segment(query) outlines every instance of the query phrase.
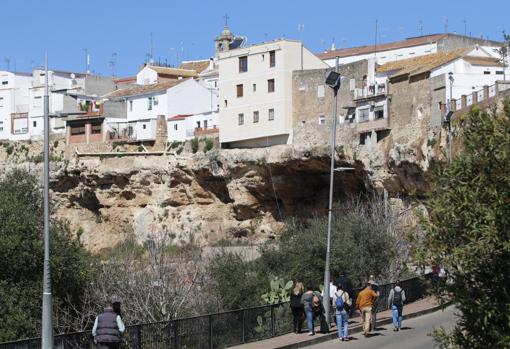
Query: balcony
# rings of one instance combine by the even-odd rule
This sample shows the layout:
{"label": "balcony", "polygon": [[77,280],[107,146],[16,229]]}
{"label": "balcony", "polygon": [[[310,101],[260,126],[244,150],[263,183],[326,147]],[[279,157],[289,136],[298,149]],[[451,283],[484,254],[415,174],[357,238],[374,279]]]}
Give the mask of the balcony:
{"label": "balcony", "polygon": [[219,128],[215,127],[217,126],[215,125],[211,128],[195,128],[194,132],[194,136],[196,137],[210,135],[214,134],[219,133]]}
{"label": "balcony", "polygon": [[354,101],[366,100],[367,99],[384,96],[387,94],[387,87],[386,83],[381,83],[379,84],[372,84],[366,87],[360,88],[355,88],[353,92],[354,93],[353,98]]}
{"label": "balcony", "polygon": [[357,123],[356,128],[357,132],[361,133],[375,130],[375,131],[379,130],[388,129],[390,128],[389,121],[387,118],[379,118],[381,119],[372,120],[366,121],[368,122]]}

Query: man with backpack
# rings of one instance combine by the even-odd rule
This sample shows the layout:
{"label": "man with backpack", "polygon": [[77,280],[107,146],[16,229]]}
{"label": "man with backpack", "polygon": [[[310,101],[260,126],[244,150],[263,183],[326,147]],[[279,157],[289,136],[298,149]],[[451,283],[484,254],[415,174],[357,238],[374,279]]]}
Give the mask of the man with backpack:
{"label": "man with backpack", "polygon": [[400,331],[402,323],[403,304],[406,299],[405,292],[400,286],[400,281],[397,281],[394,288],[392,288],[389,294],[388,299],[388,308],[392,308],[392,318],[394,327],[394,331]]}
{"label": "man with backpack", "polygon": [[341,341],[349,341],[348,332],[348,327],[349,313],[352,305],[352,301],[348,293],[344,290],[342,285],[339,284],[336,291],[333,296],[333,306],[334,304],[338,331],[338,336]]}
{"label": "man with backpack", "polygon": [[322,308],[322,304],[321,297],[319,292],[313,291],[313,287],[308,286],[306,292],[302,295],[301,299],[301,303],[304,305],[304,309],[306,317],[308,329],[308,335],[311,336],[315,334],[314,323],[314,319],[318,314]]}

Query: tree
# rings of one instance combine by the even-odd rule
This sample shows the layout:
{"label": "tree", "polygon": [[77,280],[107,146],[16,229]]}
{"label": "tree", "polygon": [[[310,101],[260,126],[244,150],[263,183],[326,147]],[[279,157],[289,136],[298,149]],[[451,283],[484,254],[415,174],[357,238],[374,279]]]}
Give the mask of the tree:
{"label": "tree", "polygon": [[508,313],[510,302],[510,121],[510,102],[506,101],[503,113],[472,111],[468,117],[463,133],[463,149],[453,163],[440,171],[436,191],[431,199],[429,220],[425,225],[426,230],[417,255],[417,260],[424,265],[441,265],[449,271],[451,282],[439,286],[439,296],[453,301],[460,314],[456,326],[450,334],[443,330],[436,334],[442,348],[510,348],[510,320]]}
{"label": "tree", "polygon": [[[0,179],[0,253],[2,257],[0,271],[0,342],[3,341],[38,335],[40,328],[42,292],[43,248],[42,240],[43,224],[42,199],[36,177],[25,170],[13,170]],[[93,276],[94,260],[71,234],[67,225],[57,220],[52,220],[50,228],[51,236],[51,247],[52,289],[55,313],[58,314],[60,310],[79,307],[79,300],[86,286]],[[55,324],[59,332],[72,330],[56,316]]]}

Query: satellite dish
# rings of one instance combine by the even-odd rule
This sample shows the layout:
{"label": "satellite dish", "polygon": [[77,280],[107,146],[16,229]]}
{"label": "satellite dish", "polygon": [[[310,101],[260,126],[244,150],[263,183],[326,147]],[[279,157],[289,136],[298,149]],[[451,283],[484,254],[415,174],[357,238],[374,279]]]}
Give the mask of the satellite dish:
{"label": "satellite dish", "polygon": [[75,74],[73,73],[71,73],[70,76],[71,79],[75,79]]}

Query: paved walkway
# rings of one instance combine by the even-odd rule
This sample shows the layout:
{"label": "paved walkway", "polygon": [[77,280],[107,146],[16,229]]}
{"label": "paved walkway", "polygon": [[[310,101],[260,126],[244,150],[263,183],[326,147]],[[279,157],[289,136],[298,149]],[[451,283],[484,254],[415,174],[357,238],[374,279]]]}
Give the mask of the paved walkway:
{"label": "paved walkway", "polygon": [[[322,334],[317,332],[315,336],[308,336],[306,332],[298,334],[292,333],[268,339],[236,346],[230,348],[237,349],[282,349],[301,348],[333,339],[337,337],[337,329],[336,326],[331,329],[329,334]],[[427,298],[408,304],[404,306],[404,320],[435,311],[440,308],[437,302],[432,298]],[[380,325],[391,323],[391,312],[390,310],[378,313],[377,318],[377,324]],[[360,332],[361,328],[360,320],[359,316],[355,316],[350,319],[349,334]]]}

